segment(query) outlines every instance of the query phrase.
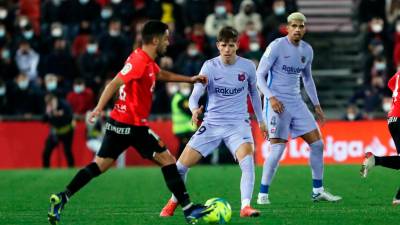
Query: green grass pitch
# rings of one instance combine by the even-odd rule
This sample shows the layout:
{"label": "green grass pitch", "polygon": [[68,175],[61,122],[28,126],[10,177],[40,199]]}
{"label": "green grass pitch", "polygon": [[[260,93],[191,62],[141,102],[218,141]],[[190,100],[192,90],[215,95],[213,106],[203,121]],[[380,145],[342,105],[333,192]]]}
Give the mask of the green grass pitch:
{"label": "green grass pitch", "polygon": [[[399,224],[400,207],[392,207],[391,201],[400,183],[398,171],[381,168],[375,168],[369,175],[367,179],[361,179],[358,172],[360,166],[325,166],[325,186],[334,193],[343,196],[343,201],[339,203],[314,203],[310,202],[311,183],[309,166],[280,166],[270,191],[271,206],[259,206],[255,204],[255,199],[258,192],[261,173],[261,167],[257,168],[255,189],[253,197],[253,206],[261,210],[262,214],[260,218],[239,218],[240,194],[239,188],[240,176],[240,170],[238,166],[198,166],[189,171],[188,188],[194,202],[204,202],[211,197],[221,197],[227,199],[233,209],[233,215],[230,224],[250,225],[255,224],[271,225],[290,224],[296,225],[315,224],[322,225],[326,224],[337,225],[366,225]],[[174,217],[162,218],[158,216],[161,209],[170,195],[165,185],[159,167],[140,168],[113,169],[94,180],[87,186],[75,195],[67,205],[61,217],[61,225],[155,225],[161,224],[172,225],[185,224],[180,208]],[[47,218],[48,198],[50,193],[60,191],[78,170],[19,170],[15,171],[0,171],[0,225],[36,225],[47,224]]]}

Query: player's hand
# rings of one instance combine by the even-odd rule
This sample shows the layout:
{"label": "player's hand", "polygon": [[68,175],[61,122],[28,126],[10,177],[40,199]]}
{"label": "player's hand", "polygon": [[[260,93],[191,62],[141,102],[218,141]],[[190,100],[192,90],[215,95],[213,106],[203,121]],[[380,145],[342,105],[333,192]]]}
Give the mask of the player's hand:
{"label": "player's hand", "polygon": [[268,130],[265,122],[263,121],[259,123],[259,126],[263,134],[264,138],[268,138]]}
{"label": "player's hand", "polygon": [[196,124],[198,123],[199,119],[198,120],[199,116],[203,113],[203,106],[201,106],[198,108],[193,110],[192,113],[192,124]]}
{"label": "player's hand", "polygon": [[94,123],[97,117],[101,115],[101,110],[96,107],[93,111],[90,112],[88,118],[88,122],[92,124]]}
{"label": "player's hand", "polygon": [[321,124],[322,127],[325,123],[325,116],[323,111],[320,105],[316,105],[315,107],[315,111],[317,118],[317,119]]}
{"label": "player's hand", "polygon": [[269,100],[271,104],[272,109],[277,113],[279,114],[283,112],[284,111],[284,107],[282,103],[275,97],[273,96],[274,97],[270,97]]}
{"label": "player's hand", "polygon": [[199,75],[191,77],[191,81],[192,83],[196,83],[198,82],[204,84],[208,83],[207,82],[207,77],[203,75]]}

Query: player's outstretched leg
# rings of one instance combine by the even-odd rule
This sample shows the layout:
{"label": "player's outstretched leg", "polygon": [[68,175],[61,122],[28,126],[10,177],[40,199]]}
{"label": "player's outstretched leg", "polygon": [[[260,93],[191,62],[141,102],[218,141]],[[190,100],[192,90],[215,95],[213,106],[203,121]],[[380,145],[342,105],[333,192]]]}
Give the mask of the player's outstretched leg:
{"label": "player's outstretched leg", "polygon": [[281,158],[285,148],[285,143],[277,143],[275,144],[271,144],[271,150],[267,158],[264,162],[259,195],[258,193],[257,203],[262,205],[271,203],[269,199],[269,187],[276,173],[277,169],[279,165],[279,161]]}
{"label": "player's outstretched leg", "polygon": [[360,172],[363,177],[366,177],[370,169],[371,169],[375,166],[380,166],[392,169],[399,170],[400,168],[400,156],[385,156],[379,157],[372,154],[374,153],[368,152],[367,152],[364,159]]}
{"label": "player's outstretched leg", "polygon": [[323,201],[335,202],[339,201],[343,198],[342,197],[334,195],[325,190],[324,191],[323,182],[323,144],[322,140],[317,140],[309,145],[311,150],[310,155],[310,164],[312,171],[313,186],[312,197],[312,201],[316,202]]}
{"label": "player's outstretched leg", "polygon": [[48,219],[49,223],[53,225],[57,224],[60,220],[60,214],[68,200],[67,201],[67,196],[63,193],[59,193],[57,194],[52,194],[50,197],[50,206],[48,212]]}
{"label": "player's outstretched leg", "polygon": [[[93,162],[84,168],[79,171],[67,186],[66,190],[57,194],[52,194],[50,197],[50,205],[48,213],[48,219],[51,225],[57,224],[60,220],[61,213],[67,202],[69,198],[83,187],[92,179],[96,177],[102,173],[97,163]],[[108,163],[111,167],[112,162]]]}
{"label": "player's outstretched leg", "polygon": [[177,199],[183,210],[184,215],[187,223],[192,224],[196,224],[198,221],[198,219],[209,213],[212,209],[211,207],[207,207],[202,205],[194,204],[190,201],[190,198],[180,174],[179,174],[174,157],[167,151],[155,154],[154,159],[161,167],[162,172],[166,183],[168,188],[173,194]]}
{"label": "player's outstretched leg", "polygon": [[[178,201],[176,197],[173,194],[161,211],[160,214],[161,217],[168,217],[173,216],[176,209],[178,205]],[[189,169],[189,168],[185,166],[178,161],[176,164],[178,171],[183,181],[186,182],[187,173]]]}

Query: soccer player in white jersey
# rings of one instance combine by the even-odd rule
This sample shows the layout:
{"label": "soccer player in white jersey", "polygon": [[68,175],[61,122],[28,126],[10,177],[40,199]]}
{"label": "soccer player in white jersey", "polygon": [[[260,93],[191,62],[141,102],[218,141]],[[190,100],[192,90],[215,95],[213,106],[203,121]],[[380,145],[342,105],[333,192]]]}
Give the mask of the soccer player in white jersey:
{"label": "soccer player in white jersey", "polygon": [[268,132],[271,145],[271,152],[265,161],[263,168],[260,191],[257,201],[258,204],[270,204],[268,196],[269,187],[276,172],[280,160],[285,148],[289,135],[293,138],[301,137],[310,146],[310,154],[309,161],[312,173],[312,201],[330,201],[335,202],[341,200],[341,197],[333,195],[324,190],[323,183],[323,147],[322,136],[313,115],[309,111],[300,94],[300,77],[302,78],[305,89],[314,107],[317,118],[322,123],[324,123],[325,118],[317,96],[316,88],[312,77],[311,68],[313,57],[313,51],[311,46],[302,39],[305,33],[305,26],[306,18],[302,13],[296,12],[289,15],[287,19],[287,25],[288,35],[284,37],[274,40],[267,48],[261,59],[257,72],[258,86],[264,95],[265,99],[265,115],[267,119]]}
{"label": "soccer player in white jersey", "polygon": [[[189,100],[189,106],[192,113],[192,121],[198,123],[198,117],[203,111],[204,106],[199,106],[198,102],[201,96],[207,91],[208,97],[208,102],[205,108],[204,120],[200,127],[190,140],[177,162],[178,170],[185,181],[188,169],[197,163],[201,158],[205,157],[214,151],[220,144],[223,141],[239,164],[242,171],[242,175],[240,184],[241,196],[241,206],[240,217],[255,217],[260,215],[260,212],[250,206],[254,185],[255,174],[254,167],[254,149],[247,105],[247,96],[250,95],[252,104],[260,127],[262,131],[266,132],[266,126],[262,116],[261,99],[256,87],[256,69],[254,63],[247,59],[237,56],[236,52],[238,48],[238,33],[233,27],[224,27],[219,33],[217,40],[217,45],[220,55],[205,62],[202,67],[200,74],[208,76],[208,83],[205,85],[195,85]],[[173,195],[159,215],[163,217],[172,216],[178,204],[176,199]]]}

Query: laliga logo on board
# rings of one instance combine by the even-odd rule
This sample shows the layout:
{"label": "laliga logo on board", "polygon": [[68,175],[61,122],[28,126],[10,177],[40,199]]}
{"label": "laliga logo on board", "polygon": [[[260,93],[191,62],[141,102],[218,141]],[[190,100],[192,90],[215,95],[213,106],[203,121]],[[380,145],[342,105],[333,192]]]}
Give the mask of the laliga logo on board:
{"label": "laliga logo on board", "polygon": [[[372,137],[372,139],[368,144],[361,140],[336,140],[330,135],[325,138],[324,143],[324,158],[331,158],[338,162],[343,162],[349,159],[354,158],[362,158],[365,152],[372,152],[373,154],[381,156],[386,155],[392,155],[396,153],[392,151],[395,147],[392,137],[389,141],[385,146],[380,139],[376,136]],[[305,142],[299,143],[299,139],[295,139],[287,143],[285,151],[282,156],[281,161],[288,159],[294,160],[299,159],[309,158],[309,145]],[[262,154],[264,159],[269,155],[270,151],[270,141],[265,141],[262,146]],[[388,149],[389,146],[392,149]]]}

